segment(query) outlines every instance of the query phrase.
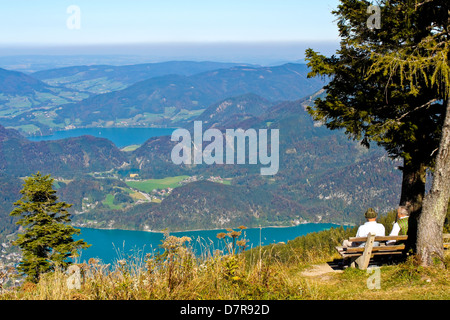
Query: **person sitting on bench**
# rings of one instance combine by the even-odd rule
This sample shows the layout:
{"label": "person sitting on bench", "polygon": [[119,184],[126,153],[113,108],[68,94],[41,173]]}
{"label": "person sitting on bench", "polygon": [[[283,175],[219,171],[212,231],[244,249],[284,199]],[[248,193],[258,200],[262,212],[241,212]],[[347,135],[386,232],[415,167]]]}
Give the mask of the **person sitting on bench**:
{"label": "person sitting on bench", "polygon": [[[397,220],[394,224],[391,233],[388,235],[391,236],[407,235],[408,230],[408,226],[409,216],[410,214],[407,206],[400,206],[397,211]],[[396,243],[396,241],[395,240],[391,240],[386,243],[388,245],[392,245]]]}
{"label": "person sitting on bench", "polygon": [[[381,224],[376,222],[378,214],[374,209],[370,208],[366,211],[365,216],[367,222],[359,227],[357,231],[356,237],[367,237],[369,233],[371,234],[375,234],[375,236],[385,236],[385,227]],[[344,239],[343,246],[346,247],[364,247],[366,242],[352,242]],[[374,242],[374,246],[379,246],[379,242]]]}

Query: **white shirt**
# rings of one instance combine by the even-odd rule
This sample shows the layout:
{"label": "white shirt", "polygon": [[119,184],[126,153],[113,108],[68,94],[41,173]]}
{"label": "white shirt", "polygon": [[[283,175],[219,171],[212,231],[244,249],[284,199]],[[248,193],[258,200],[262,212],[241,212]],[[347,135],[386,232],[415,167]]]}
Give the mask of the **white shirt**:
{"label": "white shirt", "polygon": [[[390,236],[398,236],[398,235],[400,231],[400,227],[398,223],[396,221],[395,224],[393,226],[392,230],[390,234]],[[403,218],[399,218],[402,219],[407,218],[409,217],[401,217]]]}
{"label": "white shirt", "polygon": [[[399,222],[395,222],[392,229],[390,234],[388,235],[391,236],[398,236],[399,233],[401,228],[400,227],[398,223]],[[396,243],[396,240],[389,240],[391,241],[387,241],[387,245]],[[407,217],[403,217],[399,219],[409,218]]]}
{"label": "white shirt", "polygon": [[375,221],[369,221],[359,227],[357,232],[356,237],[367,237],[369,233],[374,234],[377,236],[385,236],[385,228],[382,224],[378,223]]}

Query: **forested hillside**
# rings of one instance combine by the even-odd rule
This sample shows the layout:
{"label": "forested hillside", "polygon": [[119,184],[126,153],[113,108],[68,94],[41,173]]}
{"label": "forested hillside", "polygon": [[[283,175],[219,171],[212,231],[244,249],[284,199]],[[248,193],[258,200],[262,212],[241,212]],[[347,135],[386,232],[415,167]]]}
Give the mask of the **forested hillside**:
{"label": "forested hillside", "polygon": [[[171,152],[176,143],[168,137],[154,137],[127,152],[119,149],[109,140],[87,136],[53,141],[31,142],[16,131],[0,126],[0,172],[10,187],[2,189],[2,197],[8,202],[1,213],[9,231],[15,229],[12,220],[7,216],[18,193],[22,178],[38,171],[52,174],[60,198],[72,204],[73,222],[80,226],[155,230],[167,228],[175,230],[204,228],[243,224],[248,226],[267,225],[289,225],[307,221],[322,222],[355,223],[361,221],[361,213],[369,206],[386,213],[397,203],[400,180],[399,164],[388,158],[383,150],[374,146],[369,150],[346,137],[343,132],[331,131],[313,121],[305,109],[321,94],[323,82],[306,80],[306,65],[288,64],[276,67],[228,66],[195,74],[195,68],[212,68],[207,64],[185,64],[178,75],[167,74],[141,81],[129,79],[125,89],[93,96],[78,103],[65,105],[46,113],[47,117],[45,123],[84,124],[117,123],[117,119],[127,119],[131,117],[137,121],[150,121],[153,125],[175,123],[193,131],[193,121],[202,121],[203,130],[214,127],[224,133],[226,129],[280,129],[280,167],[276,176],[260,176],[261,165],[175,165],[171,159]],[[54,85],[70,87],[111,72],[110,80],[118,79],[129,69],[98,67],[75,67],[39,72],[39,76]],[[128,182],[132,173],[144,184],[151,180],[175,177],[189,177],[169,188],[146,190],[137,188]],[[22,113],[22,125],[43,126],[38,118],[44,111]],[[4,117],[0,122],[10,125],[19,118]],[[150,66],[147,74],[157,75],[159,71]]]}
{"label": "forested hillside", "polygon": [[110,140],[88,136],[51,141],[31,142],[14,130],[6,129],[0,125],[0,172],[13,176],[24,176],[29,175],[34,172],[40,171],[45,174],[50,173],[56,176],[71,177],[77,174],[98,171],[105,171],[119,167],[124,164],[127,160],[124,153],[119,150]]}

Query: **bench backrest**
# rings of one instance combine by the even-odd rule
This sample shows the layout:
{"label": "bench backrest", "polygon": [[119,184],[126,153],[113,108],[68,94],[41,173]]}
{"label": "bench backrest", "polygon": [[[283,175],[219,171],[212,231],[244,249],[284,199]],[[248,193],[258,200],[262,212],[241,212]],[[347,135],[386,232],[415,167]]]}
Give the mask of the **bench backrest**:
{"label": "bench backrest", "polygon": [[[401,236],[376,236],[374,241],[380,242],[384,242],[393,240],[398,241],[403,241],[407,240],[408,236],[407,235],[403,235]],[[450,234],[443,234],[443,241],[444,245],[446,248],[450,247]],[[349,241],[356,242],[365,242],[367,241],[367,237],[351,237],[350,236]]]}
{"label": "bench backrest", "polygon": [[[396,241],[400,241],[407,240],[408,236],[407,235],[403,235],[401,236],[377,236],[375,237],[375,241],[381,242],[394,240]],[[350,239],[349,237],[349,241],[356,242],[363,242],[367,241],[367,237],[351,237]]]}

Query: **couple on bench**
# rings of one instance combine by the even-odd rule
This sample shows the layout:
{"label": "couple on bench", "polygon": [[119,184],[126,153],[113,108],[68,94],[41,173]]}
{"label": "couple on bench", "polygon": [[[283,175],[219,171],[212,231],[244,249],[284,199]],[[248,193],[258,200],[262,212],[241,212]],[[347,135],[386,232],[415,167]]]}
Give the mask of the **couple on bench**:
{"label": "couple on bench", "polygon": [[[371,234],[375,234],[375,236],[385,236],[385,227],[381,224],[376,222],[378,215],[376,211],[370,208],[366,211],[365,216],[367,222],[359,227],[357,232],[356,237],[367,237],[369,233]],[[393,226],[392,230],[389,236],[407,235],[408,227],[409,209],[405,206],[399,206],[397,212],[397,221]],[[363,242],[352,242],[348,240],[344,240],[343,245],[345,247],[364,247],[365,243]],[[395,244],[395,240],[389,241],[385,244],[390,245]],[[379,246],[379,242],[374,242],[374,246]]]}

